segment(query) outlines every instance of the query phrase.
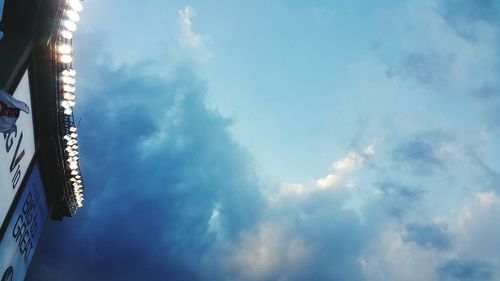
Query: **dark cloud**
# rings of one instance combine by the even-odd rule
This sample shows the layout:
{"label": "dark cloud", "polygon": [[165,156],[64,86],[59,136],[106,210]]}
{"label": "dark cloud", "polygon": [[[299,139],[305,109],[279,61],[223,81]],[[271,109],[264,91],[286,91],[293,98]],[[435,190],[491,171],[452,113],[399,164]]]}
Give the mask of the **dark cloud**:
{"label": "dark cloud", "polygon": [[444,264],[438,271],[440,276],[440,280],[447,281],[486,281],[493,280],[494,274],[493,268],[490,264],[483,262],[475,260],[459,259],[452,259]]}
{"label": "dark cloud", "polygon": [[500,6],[496,0],[443,0],[440,6],[440,11],[444,18],[455,30],[458,35],[467,40],[474,42],[478,39],[477,35],[470,27],[477,22],[481,22],[496,25],[500,22],[499,18],[500,14]]}
{"label": "dark cloud", "polygon": [[[258,221],[263,205],[258,180],[244,151],[234,143],[227,129],[229,121],[206,108],[204,102],[205,85],[187,68],[178,68],[167,80],[145,74],[139,67],[125,67],[113,71],[102,65],[94,65],[94,75],[104,77],[105,84],[86,85],[88,96],[82,109],[83,117],[80,128],[80,146],[88,200],[85,207],[73,218],[60,222],[49,223],[27,280],[200,280],[201,259],[214,243],[214,236],[208,229],[214,206],[220,206],[220,224],[229,242]],[[87,95],[84,90],[79,95]]]}
{"label": "dark cloud", "polygon": [[440,146],[447,141],[451,140],[451,136],[440,130],[430,130],[414,136],[398,145],[394,150],[392,156],[395,161],[410,167],[415,171],[421,173],[431,173],[436,169],[445,167],[446,159],[444,159],[444,155],[440,155],[439,150]]}
{"label": "dark cloud", "polygon": [[451,239],[446,230],[445,225],[433,224],[422,224],[417,223],[413,224],[409,224],[405,226],[406,233],[403,236],[403,242],[414,242],[420,246],[425,248],[441,250],[442,251],[451,249],[452,245]]}
{"label": "dark cloud", "polygon": [[382,193],[382,205],[385,211],[389,215],[397,218],[401,218],[417,204],[420,202],[424,194],[424,190],[420,188],[416,187],[409,186],[390,180],[386,180],[378,185],[379,189]]}
{"label": "dark cloud", "polygon": [[444,88],[448,86],[450,71],[453,65],[455,58],[453,55],[445,55],[434,53],[412,53],[404,56],[400,62],[396,66],[389,68],[386,72],[387,77],[400,76],[404,78],[411,78],[424,85],[432,87]]}
{"label": "dark cloud", "polygon": [[462,21],[466,21],[472,23],[477,21],[494,22],[498,22],[499,8],[498,1],[494,0],[444,0],[441,4],[441,9],[445,19],[453,25],[455,25]]}
{"label": "dark cloud", "polygon": [[467,147],[467,151],[473,165],[479,169],[480,175],[478,181],[482,184],[484,191],[489,191],[494,190],[498,193],[500,193],[500,172],[492,168],[477,154],[476,150],[472,147]]}
{"label": "dark cloud", "polygon": [[382,226],[375,212],[362,221],[355,211],[343,209],[343,194],[333,189],[314,192],[310,195],[268,205],[261,192],[261,183],[255,174],[247,153],[234,142],[227,129],[231,122],[205,106],[206,85],[186,66],[179,66],[164,79],[150,73],[148,63],[111,69],[99,63],[95,65],[82,67],[81,103],[82,119],[79,131],[82,166],[86,183],[86,206],[73,218],[58,222],[49,222],[27,277],[28,281],[55,280],[73,281],[88,280],[272,280],[363,280],[359,258],[363,250]]}

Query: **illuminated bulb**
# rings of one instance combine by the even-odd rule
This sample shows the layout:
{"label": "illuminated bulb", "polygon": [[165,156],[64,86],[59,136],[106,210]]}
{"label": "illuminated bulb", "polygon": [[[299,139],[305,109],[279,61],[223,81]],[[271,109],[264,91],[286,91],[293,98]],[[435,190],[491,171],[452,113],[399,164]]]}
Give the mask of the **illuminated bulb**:
{"label": "illuminated bulb", "polygon": [[71,137],[68,135],[66,135],[62,138],[65,139],[67,141],[71,141]]}
{"label": "illuminated bulb", "polygon": [[70,93],[64,93],[63,97],[65,98],[63,99],[69,100],[73,100],[75,99],[75,95],[74,95]]}
{"label": "illuminated bulb", "polygon": [[77,133],[73,133],[69,135],[73,138],[75,138],[79,135]]}
{"label": "illuminated bulb", "polygon": [[68,104],[72,107],[74,107],[76,103],[73,101],[68,101]]}
{"label": "illuminated bulb", "polygon": [[[73,151],[74,150],[70,147],[68,147],[64,150],[67,151],[69,153]],[[68,160],[70,160],[69,158]]]}
{"label": "illuminated bulb", "polygon": [[63,76],[61,79],[63,83],[71,85],[74,85],[76,81],[75,79],[67,76]]}
{"label": "illuminated bulb", "polygon": [[71,53],[71,51],[72,49],[70,45],[64,44],[62,46],[61,44],[58,48],[59,53],[63,54],[67,54]]}
{"label": "illuminated bulb", "polygon": [[63,90],[66,92],[74,93],[75,91],[75,87],[74,87],[70,85],[63,85]]}
{"label": "illuminated bulb", "polygon": [[77,170],[72,170],[71,173],[71,175],[75,175],[75,176],[79,174]]}
{"label": "illuminated bulb", "polygon": [[72,32],[68,30],[62,30],[61,32],[61,36],[66,39],[69,40],[71,40],[73,36]]}
{"label": "illuminated bulb", "polygon": [[83,9],[83,7],[79,0],[68,0],[68,3],[73,10],[77,12],[81,12]]}
{"label": "illuminated bulb", "polygon": [[75,145],[71,147],[72,149],[76,150],[79,148],[77,147],[79,146]]}
{"label": "illuminated bulb", "polygon": [[76,179],[81,179],[81,176],[77,175],[79,176],[75,176]]}
{"label": "illuminated bulb", "polygon": [[71,63],[73,59],[72,58],[70,55],[63,55],[60,57],[60,61],[63,63]]}
{"label": "illuminated bulb", "polygon": [[67,154],[71,157],[75,156],[79,153],[75,151],[71,151]]}
{"label": "illuminated bulb", "polygon": [[69,109],[70,107],[69,103],[67,102],[69,101],[64,100],[61,102],[61,106],[66,109]]}
{"label": "illuminated bulb", "polygon": [[72,113],[72,110],[70,109],[65,109],[64,114],[69,115],[73,114]]}
{"label": "illuminated bulb", "polygon": [[62,23],[64,27],[68,29],[69,31],[74,32],[76,31],[77,27],[75,23],[76,22],[74,22],[70,20],[64,20]]}
{"label": "illuminated bulb", "polygon": [[70,69],[66,69],[60,73],[64,76],[69,76],[74,77],[76,74],[75,70]]}
{"label": "illuminated bulb", "polygon": [[78,22],[80,20],[80,16],[79,16],[78,12],[77,12],[74,10],[68,10],[66,11],[66,15],[71,21],[76,22]]}
{"label": "illuminated bulb", "polygon": [[75,127],[70,127],[69,131],[70,129],[70,132],[76,132],[77,130],[77,128]]}

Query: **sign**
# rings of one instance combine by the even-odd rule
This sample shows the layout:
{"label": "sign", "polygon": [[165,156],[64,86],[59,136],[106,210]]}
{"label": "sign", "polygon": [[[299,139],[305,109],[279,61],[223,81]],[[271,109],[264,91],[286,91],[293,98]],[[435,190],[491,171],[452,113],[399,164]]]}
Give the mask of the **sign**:
{"label": "sign", "polygon": [[12,281],[23,281],[28,269],[38,243],[40,239],[43,228],[48,218],[48,209],[42,181],[37,163],[33,168],[29,178],[4,235],[0,243],[0,271],[1,281],[7,280]]}
{"label": "sign", "polygon": [[[32,113],[28,114],[21,112],[16,124],[17,130],[8,134],[4,133],[0,133],[0,219],[0,225],[6,218],[7,213],[12,204],[12,202],[19,189],[35,151],[35,146]],[[31,110],[31,102],[28,72],[27,70],[23,76],[13,95],[16,99],[25,102]]]}

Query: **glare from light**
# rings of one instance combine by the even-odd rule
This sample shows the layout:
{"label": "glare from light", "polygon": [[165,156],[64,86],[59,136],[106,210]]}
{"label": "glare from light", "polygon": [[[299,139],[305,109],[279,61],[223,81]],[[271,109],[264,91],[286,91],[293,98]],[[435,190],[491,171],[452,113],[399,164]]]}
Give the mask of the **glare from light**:
{"label": "glare from light", "polygon": [[66,39],[69,40],[71,40],[73,36],[72,32],[68,30],[62,30],[61,32],[61,36]]}
{"label": "glare from light", "polygon": [[64,27],[68,29],[69,31],[74,32],[76,31],[77,27],[75,23],[76,22],[74,22],[70,20],[64,20],[62,23]]}
{"label": "glare from light", "polygon": [[61,106],[66,109],[69,109],[70,107],[69,103],[67,102],[69,101],[64,100],[61,102]]}
{"label": "glare from light", "polygon": [[60,57],[60,61],[63,63],[71,63],[73,59],[71,55],[63,55]]}
{"label": "glare from light", "polygon": [[74,22],[78,22],[80,19],[80,17],[77,11],[73,10],[67,10],[66,13],[66,15],[70,20]]}
{"label": "glare from light", "polygon": [[64,76],[60,79],[64,82],[63,83],[71,85],[74,85],[76,81],[74,78],[68,76]]}
{"label": "glare from light", "polygon": [[74,87],[70,85],[63,85],[63,90],[66,92],[74,93],[75,91],[75,87]]}
{"label": "glare from light", "polygon": [[66,44],[62,44],[64,45],[60,45],[58,48],[59,53],[63,54],[67,54],[71,53],[72,49],[70,45]]}
{"label": "glare from light", "polygon": [[64,93],[63,95],[64,99],[69,100],[75,100],[75,95],[74,95],[70,93]]}
{"label": "glare from light", "polygon": [[68,3],[73,10],[77,12],[81,12],[83,9],[83,7],[79,0],[68,0]]}
{"label": "glare from light", "polygon": [[64,76],[69,76],[74,77],[76,75],[76,71],[72,69],[66,69],[60,73]]}

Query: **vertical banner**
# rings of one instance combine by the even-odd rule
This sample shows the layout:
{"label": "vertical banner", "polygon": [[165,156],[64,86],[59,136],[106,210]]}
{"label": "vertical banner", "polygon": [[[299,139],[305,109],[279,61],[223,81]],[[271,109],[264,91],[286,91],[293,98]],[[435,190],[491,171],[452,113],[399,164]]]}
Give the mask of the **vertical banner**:
{"label": "vertical banner", "polygon": [[20,199],[10,220],[5,234],[0,242],[0,281],[23,281],[28,269],[41,235],[43,229],[48,217],[48,210],[46,198],[38,164],[35,164],[29,177]]}
{"label": "vertical banner", "polygon": [[10,208],[24,178],[35,151],[35,147],[34,132],[31,105],[31,101],[28,72],[26,70],[23,76],[13,95],[17,99],[27,104],[30,109],[30,114],[21,112],[16,122],[17,130],[10,133],[0,133],[0,222],[0,226],[6,218],[7,213]]}

